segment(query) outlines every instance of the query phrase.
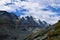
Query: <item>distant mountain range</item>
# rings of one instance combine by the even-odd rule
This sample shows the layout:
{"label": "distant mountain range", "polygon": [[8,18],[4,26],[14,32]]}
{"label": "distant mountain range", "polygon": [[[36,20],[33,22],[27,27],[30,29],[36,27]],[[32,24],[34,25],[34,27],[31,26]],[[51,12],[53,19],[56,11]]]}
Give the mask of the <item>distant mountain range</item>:
{"label": "distant mountain range", "polygon": [[19,19],[21,23],[20,27],[24,30],[27,30],[27,32],[30,28],[30,32],[31,31],[36,28],[44,28],[49,26],[49,24],[48,23],[44,21],[40,21],[39,18],[37,21],[35,17],[34,19],[33,16],[27,16],[25,17],[19,18]]}
{"label": "distant mountain range", "polygon": [[[30,34],[36,31],[39,31],[40,29],[44,30],[42,29],[49,28],[50,25],[46,22],[45,21],[41,21],[38,19],[39,20],[35,20],[37,19],[32,16],[27,16],[19,18],[19,17],[12,13],[9,13],[5,11],[0,11],[0,39],[3,40],[24,40],[25,37]],[[22,39],[22,37],[23,37],[23,38]]]}

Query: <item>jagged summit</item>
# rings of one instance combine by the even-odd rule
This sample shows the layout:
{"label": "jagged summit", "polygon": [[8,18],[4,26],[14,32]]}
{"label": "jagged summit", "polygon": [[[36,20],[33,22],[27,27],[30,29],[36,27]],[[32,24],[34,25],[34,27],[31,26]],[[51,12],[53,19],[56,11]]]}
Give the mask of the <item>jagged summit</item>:
{"label": "jagged summit", "polygon": [[49,24],[48,23],[44,21],[42,21],[38,20],[40,19],[36,20],[37,19],[32,16],[27,16],[19,18],[21,23],[20,28],[21,26],[22,30],[28,30],[26,31],[30,30],[31,31],[37,28],[44,28],[49,26]]}
{"label": "jagged summit", "polygon": [[21,20],[27,22],[34,23],[34,22],[39,25],[42,24],[49,24],[47,22],[43,21],[42,21],[39,19],[37,19],[32,16],[25,16],[27,17],[22,17]]}

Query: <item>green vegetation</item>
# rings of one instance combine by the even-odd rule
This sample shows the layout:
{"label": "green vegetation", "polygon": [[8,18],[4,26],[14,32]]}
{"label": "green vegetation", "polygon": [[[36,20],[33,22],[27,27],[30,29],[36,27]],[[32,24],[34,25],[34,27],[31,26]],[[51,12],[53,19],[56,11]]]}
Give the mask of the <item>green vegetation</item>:
{"label": "green vegetation", "polygon": [[54,28],[48,32],[48,38],[47,36],[48,40],[60,40],[60,21],[57,22],[59,23],[54,24]]}

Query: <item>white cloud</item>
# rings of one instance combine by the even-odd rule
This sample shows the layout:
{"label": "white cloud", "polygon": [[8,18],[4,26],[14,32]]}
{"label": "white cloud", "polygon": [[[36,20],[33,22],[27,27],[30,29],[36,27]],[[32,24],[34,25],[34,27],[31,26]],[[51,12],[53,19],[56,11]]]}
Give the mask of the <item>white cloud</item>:
{"label": "white cloud", "polygon": [[[27,0],[23,1],[19,0],[11,0],[13,1],[9,0],[1,0],[0,3],[0,10],[5,10],[9,12],[18,12],[16,10],[20,11],[22,8],[30,11],[27,11],[25,15],[31,15],[38,18],[43,21],[43,20],[47,22],[48,23],[53,24],[57,22],[57,20],[60,20],[60,16],[55,15],[57,14],[57,13],[50,11],[52,10],[46,10],[48,11],[40,10],[48,7],[46,6],[50,6],[56,8],[60,8],[60,0],[56,1],[58,0]],[[7,4],[8,2],[8,6]],[[24,16],[23,14],[22,16]],[[11,4],[11,2],[12,2],[12,3]],[[53,16],[50,16],[51,15]]]}

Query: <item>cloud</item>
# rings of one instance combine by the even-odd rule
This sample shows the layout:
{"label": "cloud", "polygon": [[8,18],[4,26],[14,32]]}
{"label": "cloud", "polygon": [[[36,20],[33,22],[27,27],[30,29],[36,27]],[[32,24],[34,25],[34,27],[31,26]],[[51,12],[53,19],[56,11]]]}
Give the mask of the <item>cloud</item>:
{"label": "cloud", "polygon": [[41,20],[41,21],[45,21],[50,24],[54,24],[55,23],[59,20],[60,20],[60,10],[59,12],[60,8],[60,0],[56,1],[58,0],[1,0],[0,3],[0,10],[4,10],[10,12],[12,12],[18,15],[22,16],[31,15]]}

